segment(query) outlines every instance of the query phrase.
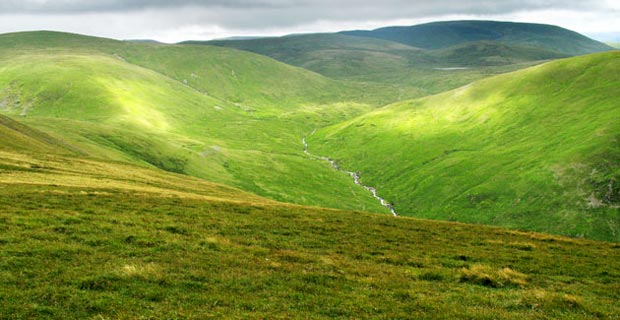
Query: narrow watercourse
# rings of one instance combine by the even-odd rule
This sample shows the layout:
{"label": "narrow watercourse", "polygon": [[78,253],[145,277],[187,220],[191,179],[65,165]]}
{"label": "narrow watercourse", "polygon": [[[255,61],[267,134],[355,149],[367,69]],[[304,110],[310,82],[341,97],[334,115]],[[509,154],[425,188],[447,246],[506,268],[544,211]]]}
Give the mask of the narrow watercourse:
{"label": "narrow watercourse", "polygon": [[[328,157],[314,155],[309,152],[309,147],[305,137],[302,137],[302,143],[304,147],[304,153],[307,155],[320,160],[326,161],[330,163],[331,167],[338,171],[346,173],[353,178],[355,184],[360,186],[367,190],[371,193],[373,197],[379,201],[381,205],[389,209],[393,216],[397,217],[398,215],[394,208],[392,204],[391,204],[383,198],[378,195],[376,188],[369,186],[364,185],[360,180],[360,175],[355,172],[345,170],[339,167],[335,160]],[[316,131],[315,129],[309,136],[313,135]]]}

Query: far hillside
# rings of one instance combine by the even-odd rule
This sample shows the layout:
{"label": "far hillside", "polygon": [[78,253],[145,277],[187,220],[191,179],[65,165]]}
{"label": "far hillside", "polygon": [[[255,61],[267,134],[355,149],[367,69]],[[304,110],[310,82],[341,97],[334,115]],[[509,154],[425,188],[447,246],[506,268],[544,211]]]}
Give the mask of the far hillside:
{"label": "far hillside", "polygon": [[450,21],[409,27],[391,27],[370,31],[355,31],[335,33],[292,35],[281,37],[269,38],[184,42],[190,44],[205,44],[235,48],[268,56],[283,62],[308,69],[332,78],[385,84],[399,88],[398,98],[405,99],[427,94],[433,94],[458,87],[487,76],[521,69],[547,60],[594,52],[610,50],[610,47],[574,32],[559,27],[533,24],[480,21]]}

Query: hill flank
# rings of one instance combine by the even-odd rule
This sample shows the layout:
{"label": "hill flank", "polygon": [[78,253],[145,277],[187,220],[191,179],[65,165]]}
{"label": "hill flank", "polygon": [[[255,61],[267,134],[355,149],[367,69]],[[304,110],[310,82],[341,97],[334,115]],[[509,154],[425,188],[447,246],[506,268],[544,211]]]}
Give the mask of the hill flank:
{"label": "hill flank", "polygon": [[620,158],[620,136],[618,78],[620,56],[617,51],[557,61],[518,72],[479,81],[466,87],[427,98],[394,104],[346,122],[319,131],[309,139],[311,152],[332,157],[348,170],[360,172],[364,182],[377,187],[384,197],[392,201],[399,213],[420,217],[474,222],[616,241],[620,240],[620,196],[618,162]]}

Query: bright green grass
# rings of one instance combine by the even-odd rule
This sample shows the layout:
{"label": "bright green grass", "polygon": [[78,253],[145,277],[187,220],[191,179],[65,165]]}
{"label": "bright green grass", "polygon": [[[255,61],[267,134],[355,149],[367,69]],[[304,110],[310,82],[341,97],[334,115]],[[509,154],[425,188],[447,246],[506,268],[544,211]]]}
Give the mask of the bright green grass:
{"label": "bright green grass", "polygon": [[620,58],[618,51],[557,61],[522,71],[483,80],[466,87],[428,98],[400,103],[376,111],[317,132],[309,141],[312,152],[336,158],[344,168],[360,172],[363,181],[378,188],[381,195],[392,201],[401,215],[474,222],[607,240],[620,241],[620,173],[618,165],[620,158],[619,86]]}
{"label": "bright green grass", "polygon": [[335,81],[304,69],[281,63],[264,56],[241,51],[211,46],[171,45],[128,42],[65,33],[41,31],[5,34],[0,35],[0,56],[13,57],[20,54],[27,54],[35,50],[43,50],[47,53],[62,52],[105,55],[153,70],[189,86],[204,94],[245,106],[255,110],[273,109],[278,110],[297,108],[309,105],[351,101],[379,106],[395,100],[394,93],[398,91],[398,87],[363,83],[347,83]]}
{"label": "bright green grass", "polygon": [[[295,100],[284,100],[279,104],[258,104],[263,98],[258,97],[255,104],[234,102],[207,95],[193,87],[149,69],[129,63],[112,55],[91,52],[87,50],[31,49],[26,52],[8,48],[0,57],[0,109],[26,123],[64,140],[82,154],[92,158],[122,161],[183,173],[242,188],[248,191],[278,200],[302,204],[385,212],[368,193],[353,184],[350,178],[331,169],[327,163],[314,160],[304,155],[301,137],[316,127],[340,121],[368,110],[373,106],[353,102],[339,96],[340,88],[335,81],[264,58],[278,68],[293,69],[289,75],[295,77],[297,72],[307,85],[304,89],[318,94]],[[222,52],[229,49],[197,47],[193,51]],[[329,91],[314,87],[312,83],[329,86]],[[175,61],[172,53],[168,58]],[[254,55],[235,52],[240,55]]]}

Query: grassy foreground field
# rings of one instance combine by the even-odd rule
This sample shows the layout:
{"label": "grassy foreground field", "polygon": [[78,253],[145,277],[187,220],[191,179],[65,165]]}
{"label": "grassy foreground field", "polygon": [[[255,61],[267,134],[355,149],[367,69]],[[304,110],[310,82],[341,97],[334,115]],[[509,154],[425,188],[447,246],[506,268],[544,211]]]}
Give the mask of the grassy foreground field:
{"label": "grassy foreground field", "polygon": [[403,318],[518,319],[562,318],[567,319],[612,318],[620,316],[620,245],[446,222],[439,222],[266,203],[208,200],[163,193],[139,192],[113,188],[42,186],[11,184],[0,189],[0,318],[82,318],[105,319],[166,318]]}

